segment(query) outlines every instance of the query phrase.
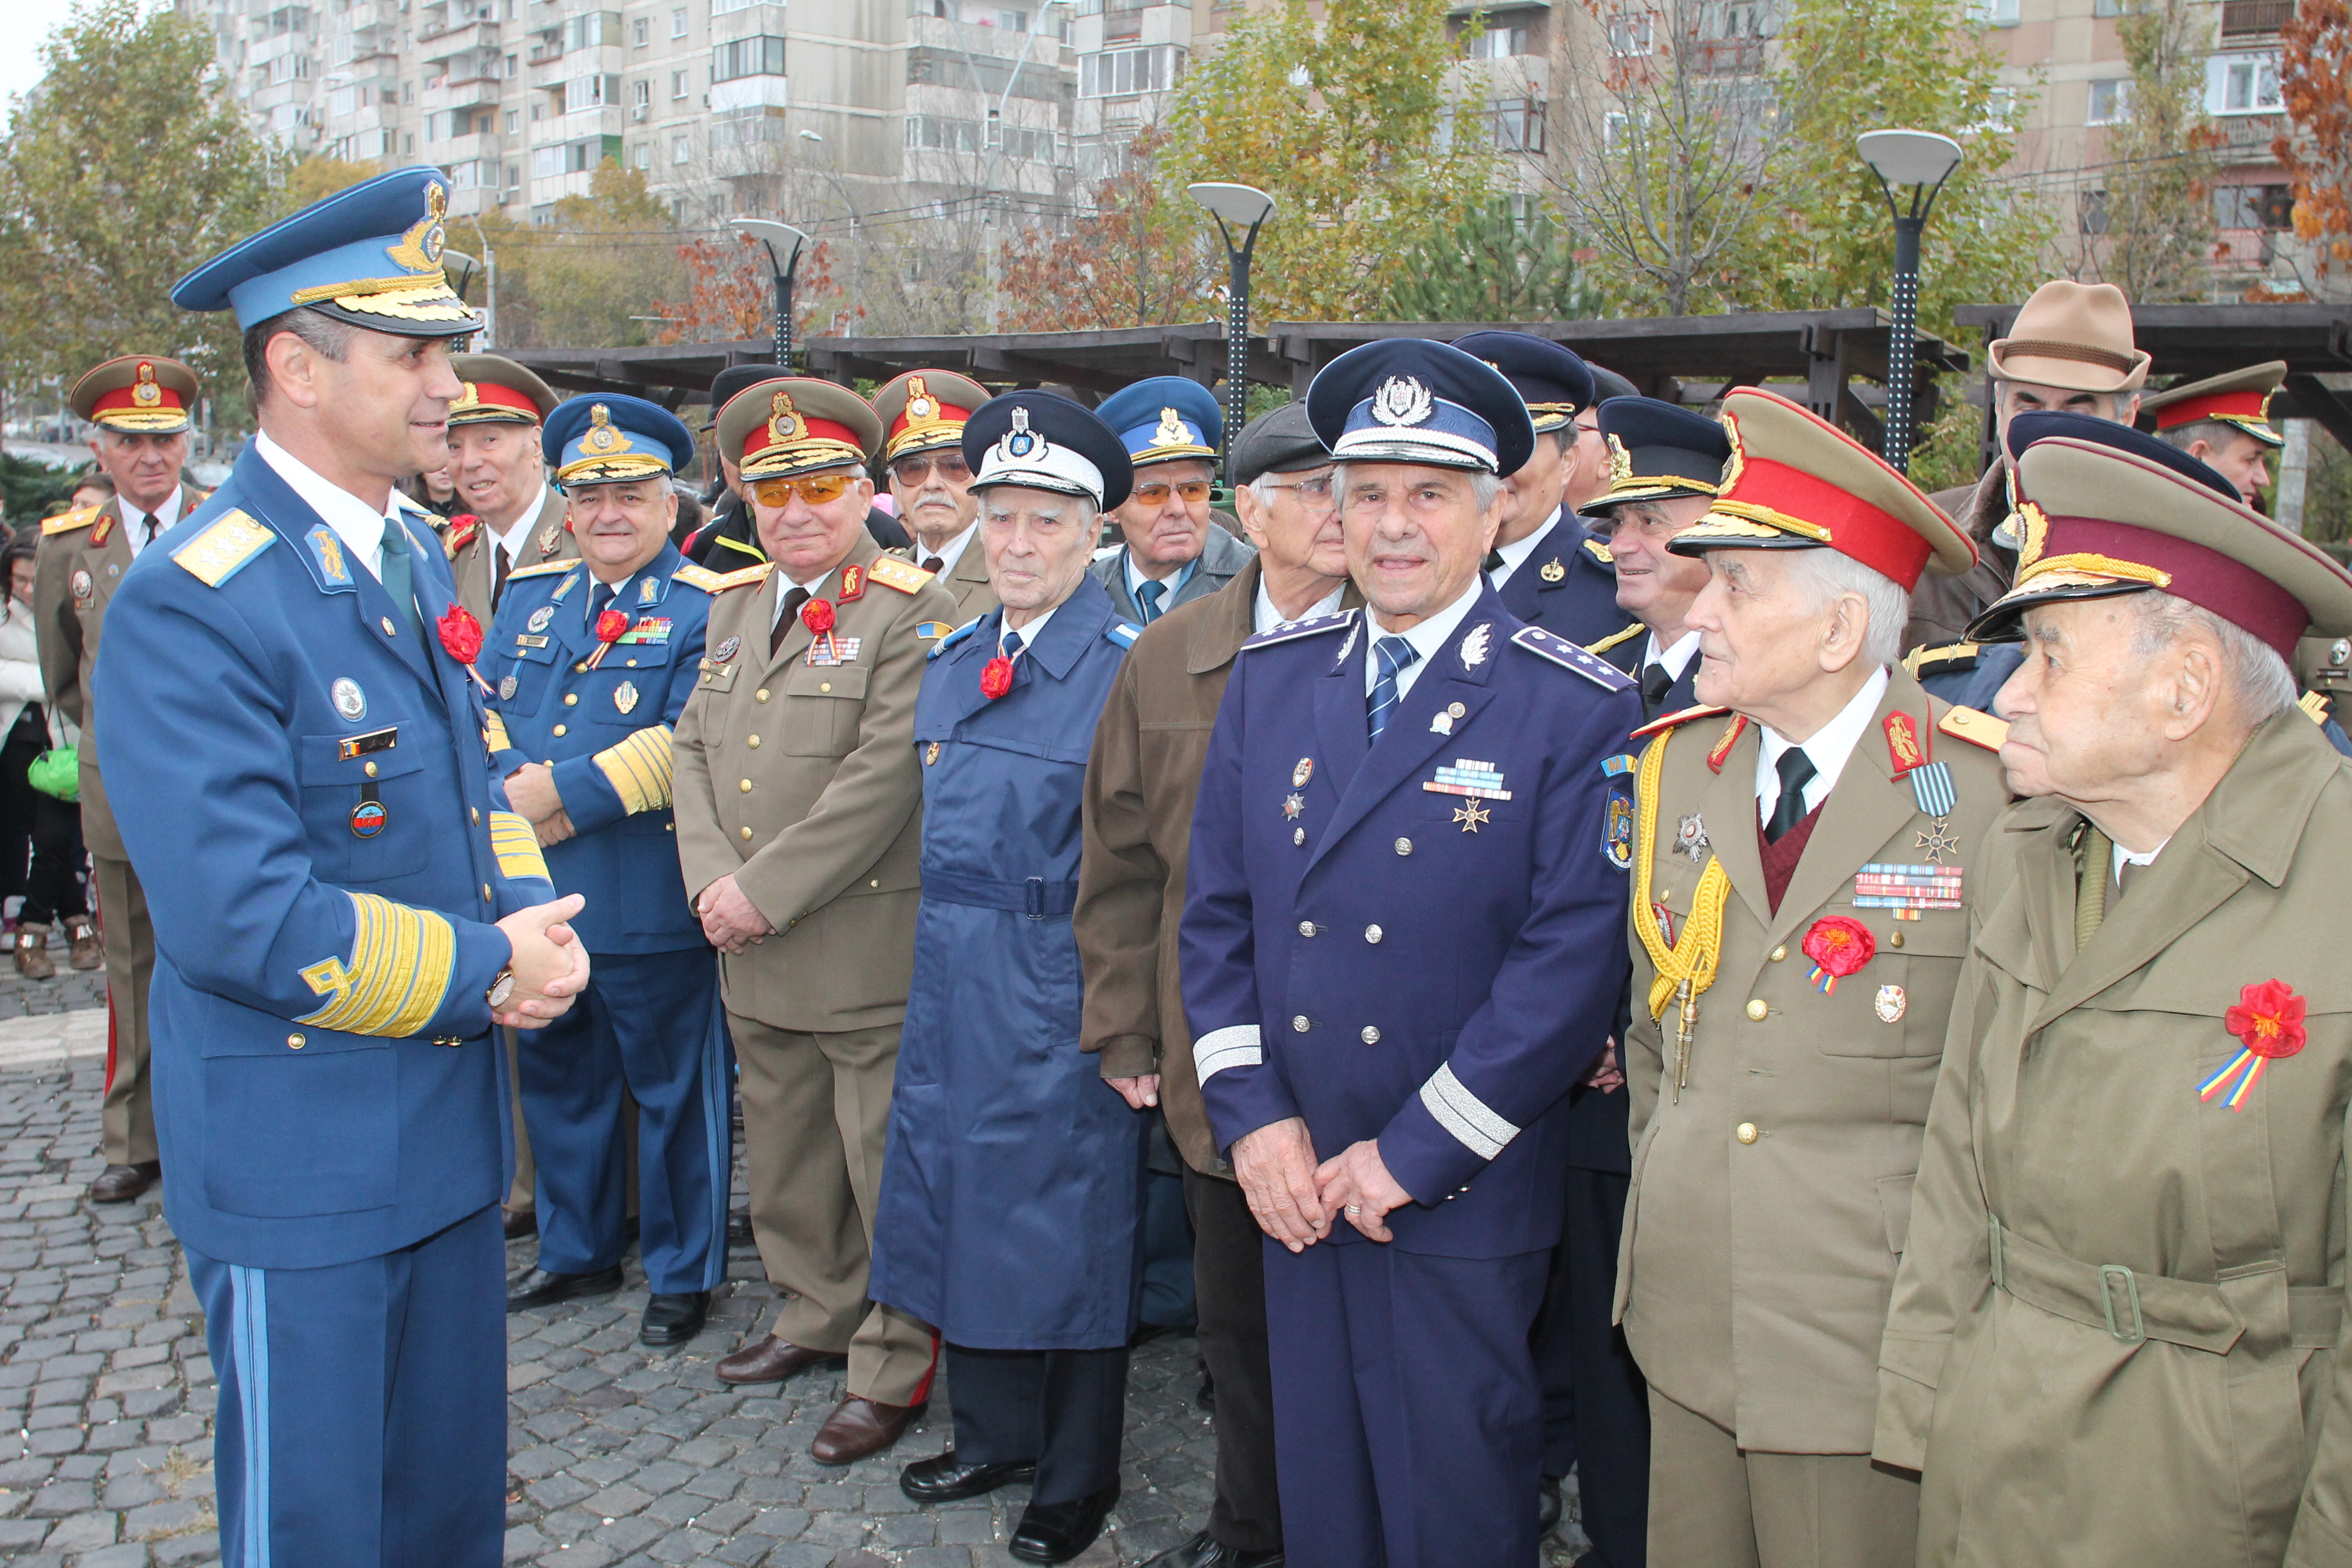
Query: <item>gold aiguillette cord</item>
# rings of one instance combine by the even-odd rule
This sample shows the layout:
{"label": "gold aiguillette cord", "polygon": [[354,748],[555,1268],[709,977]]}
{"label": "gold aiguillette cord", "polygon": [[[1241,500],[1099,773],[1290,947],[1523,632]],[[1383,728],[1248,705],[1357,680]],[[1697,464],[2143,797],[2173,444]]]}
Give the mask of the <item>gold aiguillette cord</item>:
{"label": "gold aiguillette cord", "polygon": [[1697,1016],[1697,997],[1713,983],[1719,963],[1724,912],[1730,887],[1727,874],[1712,852],[1696,891],[1679,942],[1668,943],[1651,899],[1659,804],[1658,794],[1666,748],[1674,731],[1661,732],[1643,754],[1638,773],[1637,882],[1634,896],[1634,927],[1657,972],[1647,1000],[1652,1018],[1657,1020],[1671,1001],[1678,1009],[1674,1088],[1675,1102],[1686,1084]]}

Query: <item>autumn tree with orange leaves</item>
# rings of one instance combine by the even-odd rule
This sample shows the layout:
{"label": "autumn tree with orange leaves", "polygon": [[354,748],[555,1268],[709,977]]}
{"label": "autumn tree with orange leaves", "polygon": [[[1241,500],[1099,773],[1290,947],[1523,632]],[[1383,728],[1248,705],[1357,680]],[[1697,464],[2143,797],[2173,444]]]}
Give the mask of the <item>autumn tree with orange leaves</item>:
{"label": "autumn tree with orange leaves", "polygon": [[1213,265],[1202,213],[1181,191],[1171,191],[1154,176],[1154,163],[1167,138],[1156,129],[1148,129],[1130,143],[1126,169],[1097,187],[1093,213],[1057,234],[1039,226],[1024,229],[1003,247],[1003,326],[1009,331],[1066,331],[1150,325],[1208,319],[1216,312],[1212,297],[1223,271],[1222,252]]}
{"label": "autumn tree with orange leaves", "polygon": [[2352,5],[2346,0],[2302,0],[2282,32],[2281,89],[2289,131],[2273,141],[2273,152],[2288,174],[2293,194],[2294,232],[2312,248],[2304,278],[2306,291],[2315,296],[2341,296],[2352,276]]}
{"label": "autumn tree with orange leaves", "polygon": [[[770,255],[759,240],[740,233],[698,238],[676,247],[689,287],[684,299],[657,300],[651,309],[662,321],[656,341],[664,343],[728,342],[772,334],[774,288]],[[837,326],[831,299],[840,291],[832,277],[830,246],[820,240],[803,254],[794,282],[795,342],[814,330]]]}

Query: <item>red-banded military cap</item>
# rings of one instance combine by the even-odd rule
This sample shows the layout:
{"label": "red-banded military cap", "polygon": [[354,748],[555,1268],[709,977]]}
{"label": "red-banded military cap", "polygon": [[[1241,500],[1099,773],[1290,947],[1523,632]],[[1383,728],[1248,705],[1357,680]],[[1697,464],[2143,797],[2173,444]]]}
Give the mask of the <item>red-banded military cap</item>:
{"label": "red-banded military cap", "polygon": [[872,406],[847,388],[813,378],[774,378],[742,390],[722,407],[716,426],[719,452],[736,454],[742,479],[786,477],[845,466],[864,467],[866,454],[881,445],[881,425]]}
{"label": "red-banded military cap", "polygon": [[544,424],[562,399],[542,379],[524,366],[502,356],[487,353],[462,353],[450,356],[451,369],[464,384],[464,393],[449,407],[448,421],[452,426],[491,423]]}
{"label": "red-banded military cap", "polygon": [[181,433],[190,428],[190,412],[198,395],[198,383],[193,372],[180,362],[154,355],[130,355],[106,361],[85,374],[72,387],[68,403],[80,418],[118,431],[159,434]]}
{"label": "red-banded military cap", "polygon": [[1837,427],[1794,403],[1760,389],[1741,386],[1724,398],[1721,416],[1731,451],[1717,497],[1706,517],[1669,542],[1671,552],[1695,555],[1715,549],[1834,549],[1911,590],[1923,572],[1955,576],[1976,564],[1976,550],[1963,531],[1907,479]]}
{"label": "red-banded military cap", "polygon": [[2232,425],[2271,447],[2282,447],[2285,437],[2269,423],[2269,404],[2288,369],[2286,363],[2275,361],[2178,385],[2142,399],[2141,413],[2152,416],[2158,432],[2209,420]]}
{"label": "red-banded military cap", "polygon": [[2099,421],[2101,429],[2031,440],[2013,459],[2022,537],[2014,584],[1967,629],[1979,641],[2018,640],[2023,612],[2040,604],[2158,590],[2186,600],[2249,632],[2291,662],[2305,631],[2329,637],[2352,633],[2352,574],[2317,547],[2278,528],[2241,502],[2229,482],[2143,433]]}
{"label": "red-banded military cap", "polygon": [[906,373],[886,383],[875,395],[871,405],[885,432],[882,457],[887,463],[909,453],[960,447],[963,427],[972,413],[991,396],[985,388],[963,375],[949,371],[927,369]]}

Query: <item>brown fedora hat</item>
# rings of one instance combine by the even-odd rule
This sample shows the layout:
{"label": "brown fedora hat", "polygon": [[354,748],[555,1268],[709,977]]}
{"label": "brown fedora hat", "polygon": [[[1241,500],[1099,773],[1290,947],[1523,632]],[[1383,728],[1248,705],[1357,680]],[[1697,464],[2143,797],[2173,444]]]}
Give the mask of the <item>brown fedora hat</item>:
{"label": "brown fedora hat", "polygon": [[2111,284],[2083,284],[2058,279],[2041,286],[2020,310],[2009,335],[1989,345],[1990,373],[1998,380],[2102,394],[2134,392],[2145,384],[2151,356],[2135,346],[2130,307],[2122,292]]}

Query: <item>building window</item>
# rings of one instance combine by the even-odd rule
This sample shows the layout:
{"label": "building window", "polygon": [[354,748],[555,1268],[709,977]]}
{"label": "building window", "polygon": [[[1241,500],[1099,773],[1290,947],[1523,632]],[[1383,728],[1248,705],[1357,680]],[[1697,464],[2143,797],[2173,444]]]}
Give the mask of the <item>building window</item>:
{"label": "building window", "polygon": [[564,112],[568,114],[602,107],[616,107],[620,101],[621,78],[609,74],[600,74],[569,80],[564,87]]}
{"label": "building window", "polygon": [[2253,185],[2218,185],[2212,191],[2213,217],[2217,229],[2284,231],[2292,228],[2294,206],[2292,186],[2284,184],[2257,184]]}
{"label": "building window", "polygon": [[1486,118],[1490,128],[1492,145],[1498,150],[1515,152],[1540,152],[1544,146],[1544,109],[1540,100],[1521,98],[1494,100],[1487,107]]}
{"label": "building window", "polygon": [[2082,233],[2092,236],[2105,235],[2108,230],[2107,193],[2103,189],[2081,191],[2078,201],[2078,223]]}
{"label": "building window", "polygon": [[1972,7],[1976,19],[1982,25],[1998,27],[2018,26],[2020,20],[2020,0],[1975,0]]}
{"label": "building window", "polygon": [[639,171],[650,170],[651,164],[651,147],[649,143],[640,142],[635,146],[632,155],[632,165]]}
{"label": "building window", "polygon": [[633,42],[635,47],[646,47],[649,42],[649,19],[641,17],[635,20],[633,26]]}
{"label": "building window", "polygon": [[784,76],[785,39],[778,37],[756,37],[719,44],[714,48],[711,79],[713,85],[753,76]]}
{"label": "building window", "polygon": [[505,76],[511,80],[519,76],[519,59],[516,54],[509,53],[505,58]]}
{"label": "building window", "polygon": [[572,16],[564,24],[564,40],[567,52],[606,45],[619,45],[622,41],[619,12],[597,11]]}
{"label": "building window", "polygon": [[1006,157],[1013,161],[1051,163],[1055,156],[1056,138],[1054,130],[997,125],[984,127],[981,122],[941,116],[909,114],[906,121],[906,145],[911,149],[932,149],[959,153],[978,153],[1002,147]]}
{"label": "building window", "polygon": [[2089,84],[2086,124],[2096,126],[2116,123],[2125,119],[2129,83],[2128,79],[2093,79]]}
{"label": "building window", "polygon": [[635,82],[632,87],[632,101],[635,106],[641,108],[646,107],[649,103],[650,96],[650,82],[641,79]]}
{"label": "building window", "polygon": [[1608,25],[1611,52],[1618,58],[1645,58],[1653,53],[1654,17],[1644,15],[1622,15],[1610,18]]}
{"label": "building window", "polygon": [[408,133],[404,136],[404,155],[414,155],[415,151],[415,137],[414,133]]}
{"label": "building window", "polygon": [[682,8],[672,9],[670,16],[670,37],[674,39],[681,39],[688,37],[688,12]]}
{"label": "building window", "polygon": [[2212,55],[2207,61],[2206,111],[2213,115],[2239,115],[2279,112],[2282,107],[2278,56],[2266,54]]}
{"label": "building window", "polygon": [[507,133],[511,135],[519,131],[519,111],[510,110],[504,112],[504,129]]}
{"label": "building window", "polygon": [[520,165],[506,165],[506,186],[509,191],[518,188],[520,183]]}
{"label": "building window", "polygon": [[1532,54],[1530,29],[1526,26],[1490,22],[1482,31],[1466,34],[1465,54],[1469,58],[1499,59]]}
{"label": "building window", "polygon": [[534,149],[532,174],[537,179],[593,171],[607,159],[618,163],[623,153],[622,140],[619,136],[598,136]]}
{"label": "building window", "polygon": [[1174,45],[1112,51],[1080,57],[1080,96],[1097,97],[1165,90],[1171,87],[1181,61],[1181,53]]}
{"label": "building window", "polygon": [[673,165],[684,165],[689,163],[691,156],[689,137],[684,133],[673,136],[671,150],[671,159]]}
{"label": "building window", "polygon": [[670,83],[670,96],[673,100],[684,100],[688,95],[687,81],[687,72],[683,70],[675,70],[671,73]]}

